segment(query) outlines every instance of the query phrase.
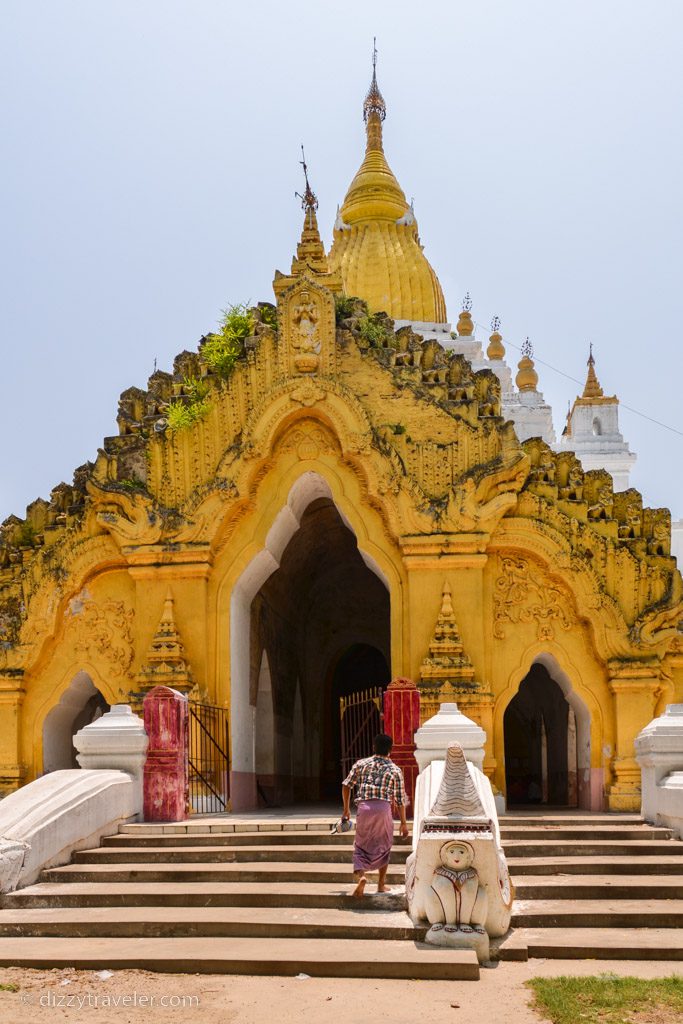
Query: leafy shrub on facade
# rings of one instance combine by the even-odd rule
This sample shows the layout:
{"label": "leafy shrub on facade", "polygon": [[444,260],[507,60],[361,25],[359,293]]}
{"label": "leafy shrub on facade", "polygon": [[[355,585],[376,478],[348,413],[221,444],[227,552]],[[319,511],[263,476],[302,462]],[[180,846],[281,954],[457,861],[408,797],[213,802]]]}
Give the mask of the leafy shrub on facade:
{"label": "leafy shrub on facade", "polygon": [[254,332],[255,321],[254,316],[245,303],[230,305],[223,313],[218,332],[210,334],[202,346],[201,353],[208,366],[218,375],[225,379],[229,376],[243,351],[245,339]]}

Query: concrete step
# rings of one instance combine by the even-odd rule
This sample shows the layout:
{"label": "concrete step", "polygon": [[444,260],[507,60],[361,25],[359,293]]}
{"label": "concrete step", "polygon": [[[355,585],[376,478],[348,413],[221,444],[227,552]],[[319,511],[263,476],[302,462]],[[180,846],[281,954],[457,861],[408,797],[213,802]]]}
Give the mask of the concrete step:
{"label": "concrete step", "polygon": [[650,900],[683,900],[683,872],[680,876],[654,875],[593,875],[587,876],[565,875],[513,876],[517,899],[522,900],[627,900],[635,899]]}
{"label": "concrete step", "polygon": [[[273,812],[269,815],[241,815],[236,814],[210,815],[194,815],[185,822],[175,823],[129,823],[120,826],[120,833],[138,835],[166,835],[211,832],[216,831],[234,833],[300,831],[328,832],[341,813],[340,809],[328,814],[292,815],[284,811],[280,814]],[[598,814],[571,810],[573,811],[531,814],[527,811],[509,812],[500,819],[501,825],[540,827],[544,825],[555,825],[571,827],[575,825],[604,826],[643,824],[643,818],[639,814],[603,813]]]}
{"label": "concrete step", "polygon": [[528,928],[524,927],[513,931],[498,944],[498,957],[502,960],[526,960],[530,958],[565,959],[632,960],[683,960],[683,928]]}
{"label": "concrete step", "polygon": [[610,874],[635,875],[662,874],[683,875],[683,861],[680,856],[643,855],[631,856],[627,848],[622,848],[619,855],[597,856],[539,856],[527,857],[515,855],[507,857],[509,872],[515,877],[526,875],[549,875],[566,874],[579,875]]}
{"label": "concrete step", "polygon": [[576,899],[571,901],[563,900],[515,900],[511,924],[513,928],[630,928],[634,929],[649,928],[677,928],[683,930],[683,900],[655,899]]}
{"label": "concrete step", "polygon": [[[188,846],[178,847],[133,847],[118,849],[103,847],[74,853],[72,859],[73,864],[130,863],[193,863],[252,862],[305,863],[321,864],[326,863],[351,863],[352,853],[350,847],[318,846],[297,847],[287,846],[259,846],[235,847],[220,845],[202,847]],[[410,847],[406,846],[392,848],[391,863],[404,863],[410,852]]]}
{"label": "concrete step", "polygon": [[[229,836],[221,842],[195,846],[194,837],[190,843],[151,846],[107,845],[93,850],[81,851],[73,855],[73,863],[117,863],[124,860],[129,863],[142,862],[151,863],[245,861],[318,863],[329,862],[342,863],[351,861],[351,844],[298,845],[266,843],[250,844],[234,844]],[[566,856],[593,858],[597,856],[629,856],[635,859],[642,856],[680,857],[683,871],[683,844],[672,840],[644,840],[619,842],[598,840],[558,840],[552,839],[540,841],[510,840],[502,842],[508,859],[531,858],[556,858]],[[392,861],[398,863],[406,860],[412,849],[408,844],[396,844],[392,850]]]}
{"label": "concrete step", "polygon": [[359,901],[347,897],[347,909],[240,907],[94,907],[0,910],[0,937],[54,936],[68,938],[105,937],[189,937],[198,936],[385,940],[422,941],[427,927],[415,927],[405,911],[373,910],[371,897],[362,908]]}
{"label": "concrete step", "polygon": [[183,823],[127,823],[119,825],[119,831],[124,834],[153,835],[190,834],[194,832],[251,833],[262,832],[266,834],[291,831],[301,832],[310,831],[329,834],[332,827],[341,815],[341,807],[336,814],[308,820],[304,819],[274,818],[262,820],[254,819],[244,819],[228,814],[217,816],[193,816]]}
{"label": "concrete step", "polygon": [[645,856],[679,857],[683,866],[683,842],[671,840],[665,841],[648,840],[623,842],[592,840],[562,840],[553,839],[530,841],[520,840],[503,841],[504,851],[509,858],[530,857],[572,857],[630,856],[634,858]]}
{"label": "concrete step", "polygon": [[596,826],[607,826],[614,827],[618,825],[632,826],[645,824],[644,819],[639,814],[606,813],[583,813],[574,811],[563,813],[536,814],[532,815],[522,812],[509,812],[499,818],[501,827],[516,827],[523,826],[538,827],[547,825],[551,826],[572,827],[582,825],[589,827]]}
{"label": "concrete step", "polygon": [[[296,865],[287,862],[277,863],[200,863],[156,864],[123,862],[116,865],[104,863],[64,866],[45,870],[41,876],[41,881],[52,882],[128,882],[136,881],[157,882],[274,882],[308,882],[349,883],[352,876],[351,862],[345,867],[335,864],[316,864]],[[405,875],[403,865],[390,866],[387,876],[388,884],[403,884]]]}
{"label": "concrete step", "polygon": [[[102,847],[121,849],[129,847],[145,848],[150,847],[221,846],[225,845],[233,847],[250,846],[268,847],[273,846],[313,846],[318,848],[322,846],[341,847],[348,851],[353,845],[354,833],[334,834],[327,832],[315,832],[287,831],[289,832],[233,833],[221,833],[217,832],[144,835],[121,833],[103,838]],[[409,841],[396,843],[400,846],[409,846]]]}
{"label": "concrete step", "polygon": [[41,882],[0,897],[0,907],[4,909],[26,908],[133,907],[243,907],[345,909],[351,908],[367,909],[369,899],[371,908],[385,911],[406,909],[407,903],[404,890],[400,885],[392,894],[375,894],[371,883],[363,900],[353,900],[349,894],[352,890],[351,878],[347,876],[344,886],[326,882],[291,882],[271,881],[255,883],[241,882],[98,882],[94,884],[85,882]]}
{"label": "concrete step", "polygon": [[[355,842],[353,832],[338,835],[327,832],[309,831],[242,833],[223,832],[157,833],[151,835],[127,832],[103,838],[102,845],[108,848],[117,849],[129,847],[145,848],[217,846],[264,846],[319,847],[326,846],[348,848]],[[582,825],[577,827],[517,828],[502,827],[501,836],[504,841],[526,840],[617,840],[621,842],[633,840],[653,840],[668,841],[672,834],[668,829],[645,826],[629,828],[605,828]],[[409,847],[409,842],[397,841],[397,848]]]}
{"label": "concrete step", "polygon": [[673,835],[670,829],[639,826],[629,828],[621,827],[615,828],[583,826],[579,827],[549,826],[544,828],[534,827],[501,827],[501,838],[505,844],[515,840],[530,841],[535,840],[554,841],[579,840],[586,842],[598,840],[623,842],[652,840],[669,841]]}
{"label": "concrete step", "polygon": [[203,938],[13,938],[0,938],[0,965],[48,969],[72,967],[77,970],[132,969],[179,973],[207,973],[295,976],[302,972],[311,976],[475,980],[479,979],[479,967],[475,952],[439,949],[410,941],[391,940],[311,939],[215,938],[209,943]]}

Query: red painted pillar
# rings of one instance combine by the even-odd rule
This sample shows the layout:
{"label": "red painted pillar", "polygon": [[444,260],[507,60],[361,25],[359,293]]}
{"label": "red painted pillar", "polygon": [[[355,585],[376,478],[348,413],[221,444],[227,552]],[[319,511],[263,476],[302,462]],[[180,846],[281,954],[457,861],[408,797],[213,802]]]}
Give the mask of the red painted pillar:
{"label": "red painted pillar", "polygon": [[408,678],[396,678],[389,685],[384,694],[384,731],[393,738],[392,760],[402,769],[411,808],[413,803],[418,767],[414,755],[415,747],[414,736],[420,724],[420,695],[415,683]]}
{"label": "red painted pillar", "polygon": [[149,738],[149,743],[144,771],[143,790],[143,810],[145,822],[176,822],[185,820],[188,816],[189,792],[188,701],[182,693],[165,686],[157,686],[148,692],[143,702],[144,725]]}

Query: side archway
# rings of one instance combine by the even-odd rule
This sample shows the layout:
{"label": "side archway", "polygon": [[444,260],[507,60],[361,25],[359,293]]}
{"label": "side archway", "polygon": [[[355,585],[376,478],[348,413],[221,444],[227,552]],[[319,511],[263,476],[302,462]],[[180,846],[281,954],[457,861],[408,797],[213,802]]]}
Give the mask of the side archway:
{"label": "side archway", "polygon": [[43,774],[62,769],[79,768],[73,743],[73,737],[78,730],[97,719],[108,710],[110,706],[103,695],[97,688],[86,671],[79,671],[62,694],[60,700],[45,716],[42,728]]}
{"label": "side archway", "polygon": [[[510,684],[498,700],[495,711],[496,748],[504,753],[500,782],[504,782],[509,803],[553,803],[600,811],[604,805],[604,773],[602,767],[596,767],[595,746],[600,749],[599,738],[601,734],[599,705],[584,688],[572,684],[572,679],[555,655],[542,650],[512,675]],[[529,763],[510,763],[515,758]]]}

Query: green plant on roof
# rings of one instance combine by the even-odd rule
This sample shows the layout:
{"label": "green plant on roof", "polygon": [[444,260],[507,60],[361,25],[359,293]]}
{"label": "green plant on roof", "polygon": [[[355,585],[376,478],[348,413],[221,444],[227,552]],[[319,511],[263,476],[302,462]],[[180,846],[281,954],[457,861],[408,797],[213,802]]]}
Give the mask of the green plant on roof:
{"label": "green plant on roof", "polygon": [[[230,376],[237,361],[243,353],[245,339],[254,332],[256,321],[253,313],[245,302],[229,306],[222,314],[217,332],[209,334],[201,346],[201,355],[205,363],[216,376],[225,380]],[[170,401],[166,414],[169,431],[175,432],[187,429],[205,417],[211,408],[211,381],[205,378],[189,376],[182,381],[183,395]],[[277,324],[276,311],[273,307],[265,306],[261,308],[261,320],[276,329]]]}
{"label": "green plant on roof", "polygon": [[277,310],[275,306],[268,304],[259,305],[259,310],[262,323],[276,331],[277,329]]}
{"label": "green plant on roof", "polygon": [[219,376],[225,379],[230,375],[238,359],[244,350],[244,340],[253,333],[255,322],[254,316],[245,303],[230,305],[223,313],[219,326],[219,331],[209,335],[202,346],[201,353],[208,366]]}
{"label": "green plant on roof", "polygon": [[175,432],[187,429],[206,416],[211,406],[209,395],[210,385],[206,379],[190,376],[183,381],[184,397],[174,399],[169,405],[166,415],[169,429]]}
{"label": "green plant on roof", "polygon": [[344,295],[335,295],[335,317],[337,325],[345,319],[353,316],[355,307],[357,300],[351,297]]}
{"label": "green plant on roof", "polygon": [[363,317],[359,320],[358,325],[359,332],[362,338],[372,347],[382,347],[388,336],[387,330],[383,320],[379,319],[378,314],[372,314]]}

